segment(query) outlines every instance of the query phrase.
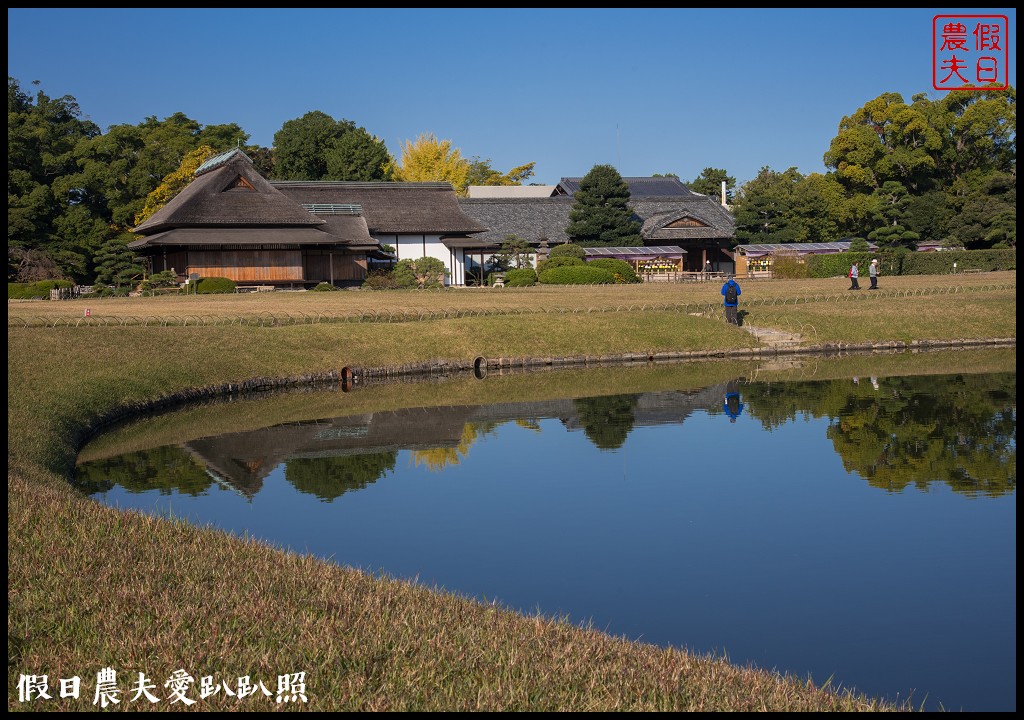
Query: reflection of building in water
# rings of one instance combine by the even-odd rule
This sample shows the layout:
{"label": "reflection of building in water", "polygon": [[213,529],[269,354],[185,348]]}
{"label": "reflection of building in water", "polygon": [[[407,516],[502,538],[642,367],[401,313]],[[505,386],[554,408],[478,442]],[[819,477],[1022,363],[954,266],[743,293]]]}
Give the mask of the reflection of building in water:
{"label": "reflection of building in water", "polygon": [[[275,426],[252,431],[213,436],[187,442],[184,446],[198,462],[202,463],[217,481],[250,498],[259,492],[266,477],[275,468],[289,460],[441,448],[458,448],[467,423],[491,425],[522,419],[556,418],[570,431],[585,429],[575,399],[538,402],[509,402],[483,406],[465,406],[407,409]],[[722,391],[720,385],[693,392],[667,391],[629,396],[633,401],[633,426],[681,423],[695,410],[716,407]]]}

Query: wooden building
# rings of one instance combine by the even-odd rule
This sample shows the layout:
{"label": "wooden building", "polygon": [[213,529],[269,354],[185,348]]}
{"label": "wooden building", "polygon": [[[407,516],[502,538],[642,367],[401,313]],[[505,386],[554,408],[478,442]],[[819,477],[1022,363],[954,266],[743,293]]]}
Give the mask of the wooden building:
{"label": "wooden building", "polygon": [[[173,269],[182,281],[191,276],[228,278],[240,284],[294,287],[308,287],[324,282],[340,285],[361,283],[366,278],[369,259],[416,259],[426,256],[438,257],[449,270],[449,283],[462,284],[466,254],[476,252],[480,243],[473,237],[487,229],[461,211],[450,183],[273,182],[262,178],[243,151],[236,149],[210,159],[196,171],[194,180],[165,206],[132,231],[141,237],[128,246],[149,261],[153,273]],[[394,246],[396,255],[383,252],[382,244]]]}

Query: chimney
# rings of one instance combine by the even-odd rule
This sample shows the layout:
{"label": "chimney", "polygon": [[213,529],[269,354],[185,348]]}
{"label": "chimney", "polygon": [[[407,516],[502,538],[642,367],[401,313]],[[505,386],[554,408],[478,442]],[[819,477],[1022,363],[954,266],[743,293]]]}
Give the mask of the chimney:
{"label": "chimney", "polygon": [[727,206],[726,183],[727,182],[723,180],[721,184],[721,205],[726,208]]}

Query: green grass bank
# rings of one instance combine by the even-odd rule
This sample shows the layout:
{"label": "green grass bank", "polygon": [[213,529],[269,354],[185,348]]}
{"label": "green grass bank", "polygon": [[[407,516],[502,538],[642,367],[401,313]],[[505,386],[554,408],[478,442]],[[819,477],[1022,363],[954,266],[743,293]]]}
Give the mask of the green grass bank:
{"label": "green grass bank", "polygon": [[[464,373],[444,381],[446,402],[480,402],[481,387],[492,397],[538,398],[690,387],[743,373],[755,361],[731,356],[759,345],[753,334],[723,322],[717,287],[631,287],[490,289],[430,292],[273,293],[261,296],[113,299],[86,305],[81,302],[9,302],[8,709],[91,709],[97,670],[116,667],[124,701],[116,709],[168,709],[168,703],[126,702],[130,683],[143,671],[165,698],[163,684],[176,670],[232,681],[247,675],[275,690],[278,675],[305,671],[308,700],[303,710],[619,710],[797,711],[906,710],[800,679],[734,666],[724,660],[632,643],[550,618],[526,616],[402,581],[381,578],[170,519],[113,510],[78,494],[67,482],[89,423],[118,408],[188,390],[265,377],[297,377],[349,367],[380,368],[434,361],[465,363],[476,357],[567,357],[709,351],[723,358],[700,369],[690,362],[637,367],[627,388],[598,371],[563,370],[476,378]],[[953,286],[947,277],[898,278],[908,285],[850,298],[843,279],[750,282],[740,300],[747,324],[793,332],[805,344],[1015,339],[1015,272],[969,278]],[[270,408],[254,400],[237,405],[211,404],[181,410],[177,421],[114,432],[107,443],[159,442],[188,432],[180,414],[201,413],[210,424],[259,426],[298,417],[325,416],[436,403],[434,382],[390,382],[343,393],[290,397]],[[19,703],[17,682],[22,674],[47,674],[53,692],[58,678],[83,677],[83,697]],[[864,356],[821,362],[817,373],[866,374],[880,363],[890,375],[900,372],[900,355]],[[200,701],[194,709],[294,709],[259,694],[243,700],[220,693]],[[971,367],[1001,369],[1016,359],[1014,349],[972,352]],[[936,355],[934,373],[949,362]]]}

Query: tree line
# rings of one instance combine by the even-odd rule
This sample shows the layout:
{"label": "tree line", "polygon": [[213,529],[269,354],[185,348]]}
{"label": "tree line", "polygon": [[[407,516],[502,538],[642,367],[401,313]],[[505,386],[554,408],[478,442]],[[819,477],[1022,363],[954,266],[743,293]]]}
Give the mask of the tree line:
{"label": "tree line", "polygon": [[8,76],[8,280],[26,282],[56,279],[124,285],[143,270],[133,264],[133,254],[126,246],[131,239],[130,230],[154,213],[190,182],[196,169],[208,158],[236,147],[247,153],[262,176],[278,180],[333,181],[448,181],[463,195],[468,185],[519,185],[533,175],[533,162],[501,172],[480,156],[465,157],[451,142],[426,133],[403,145],[399,158],[392,157],[383,141],[348,119],[337,120],[318,110],[284,123],[269,148],[249,143],[250,135],[235,123],[205,126],[180,112],[161,120],[152,115],[136,125],[113,125],[104,132],[94,123],[85,119],[76,98],[68,95],[54,99],[37,87],[33,94],[24,90],[18,80]]}
{"label": "tree line", "polygon": [[[465,157],[451,142],[426,133],[403,144],[399,157],[392,157],[383,141],[352,121],[313,111],[283,124],[270,148],[248,143],[250,136],[237,124],[203,125],[180,112],[161,120],[152,115],[136,125],[113,125],[105,132],[83,116],[75,97],[51,98],[38,87],[30,94],[9,76],[8,167],[8,280],[27,282],[58,278],[113,284],[127,282],[139,272],[127,247],[131,229],[151,215],[188,184],[202,161],[236,146],[247,153],[262,176],[278,180],[447,181],[462,195],[469,185],[520,185],[533,176],[533,161],[502,172],[481,156]],[[767,167],[740,189],[724,168],[706,168],[688,186],[718,200],[724,181],[736,220],[736,243],[826,242],[847,237],[865,237],[883,245],[912,247],[925,238],[968,248],[1015,247],[1015,89],[1004,91],[954,91],[935,102],[917,94],[908,106],[897,93],[885,93],[842,120],[824,159],[829,173],[802,175],[794,167],[780,172]],[[612,166],[595,165],[582,185],[567,233],[580,244],[642,245],[637,220],[630,216],[628,187]]]}
{"label": "tree line", "polygon": [[842,119],[823,159],[829,172],[803,175],[793,167],[780,171],[764,166],[756,177],[741,188],[734,202],[737,243],[827,242],[847,238],[869,239],[884,247],[915,247],[923,240],[969,249],[1015,248],[1016,222],[1016,151],[1015,88],[1002,91],[952,91],[935,101],[920,93],[907,104],[899,93],[884,93]]}

